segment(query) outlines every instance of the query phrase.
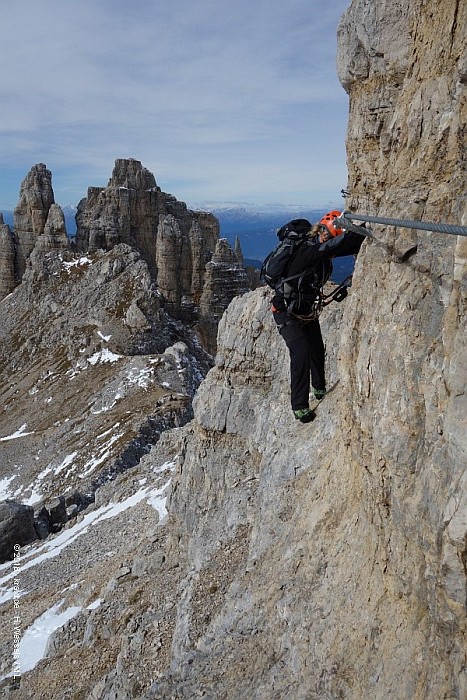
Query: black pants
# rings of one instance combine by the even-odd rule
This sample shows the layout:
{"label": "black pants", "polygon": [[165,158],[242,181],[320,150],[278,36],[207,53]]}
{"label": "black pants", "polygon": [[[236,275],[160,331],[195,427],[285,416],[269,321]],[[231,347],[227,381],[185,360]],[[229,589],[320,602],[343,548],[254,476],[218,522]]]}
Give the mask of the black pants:
{"label": "black pants", "polygon": [[325,350],[320,327],[319,320],[304,322],[284,312],[274,312],[273,315],[280,332],[289,350],[290,359],[291,404],[293,410],[309,408],[310,374],[314,389],[325,389]]}

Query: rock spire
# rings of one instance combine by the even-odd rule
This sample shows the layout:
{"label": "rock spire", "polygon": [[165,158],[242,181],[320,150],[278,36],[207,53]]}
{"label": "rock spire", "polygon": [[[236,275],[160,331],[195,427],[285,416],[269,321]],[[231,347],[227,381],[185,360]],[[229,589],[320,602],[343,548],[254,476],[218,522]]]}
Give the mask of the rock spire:
{"label": "rock spire", "polygon": [[63,212],[60,206],[56,204],[52,204],[49,210],[43,233],[39,235],[35,243],[33,251],[31,253],[31,262],[34,266],[34,261],[46,254],[52,251],[70,250],[70,243],[67,235],[65,221]]}
{"label": "rock spire", "polygon": [[54,195],[52,187],[52,174],[42,162],[33,166],[21,185],[18,203],[14,211],[14,231],[17,249],[16,262],[17,276],[20,280],[24,273],[27,261],[39,236],[43,233],[51,205],[54,203]]}
{"label": "rock spire", "polygon": [[[136,159],[120,159],[115,162],[114,170],[106,188],[89,188],[87,197],[78,205],[76,242],[79,250],[91,253],[99,249],[109,250],[120,243],[129,244],[139,252],[147,263],[170,314],[183,321],[192,324],[199,321],[200,332],[209,347],[213,349],[212,337],[219,318],[219,309],[224,310],[232,298],[248,289],[242,264],[234,266],[233,253],[227,253],[228,243],[224,242],[219,249],[219,223],[213,214],[189,210],[186,204],[160,190],[153,175]],[[211,270],[207,264],[216,257],[215,266],[220,273],[221,267],[221,255],[229,280],[220,297],[209,291],[213,285]],[[202,317],[198,318],[202,297],[203,303]]]}
{"label": "rock spire", "polygon": [[225,238],[217,241],[215,252],[210,262],[207,263],[204,287],[200,300],[200,321],[198,327],[199,332],[203,339],[205,345],[211,352],[215,352],[218,324],[225,310],[233,298],[239,294],[246,293],[249,289],[248,279],[242,263],[238,258],[238,252],[233,251]]}
{"label": "rock spire", "polygon": [[[219,246],[219,223],[211,213],[191,210],[172,195],[162,192],[153,174],[136,159],[117,159],[111,176],[106,187],[90,187],[86,196],[79,204],[76,215],[77,229],[74,245],[81,254],[93,254],[100,250],[109,251],[122,244],[129,245],[139,253],[147,264],[165,307],[172,317],[199,328],[200,335],[214,353],[216,329],[221,314],[233,297],[249,288],[243,268],[240,245],[236,244],[236,266],[226,241]],[[47,252],[71,250],[62,210],[54,202],[51,173],[44,164],[36,164],[21,185],[19,202],[15,210],[13,236],[3,224],[0,239],[0,300],[22,279],[28,265],[40,266]],[[214,269],[220,274],[224,269],[229,281],[220,291],[221,279],[213,280]],[[215,257],[214,268],[206,267]],[[200,317],[200,302],[203,297],[203,309]]]}
{"label": "rock spire", "polygon": [[0,214],[0,300],[12,291],[15,286],[15,249],[13,236],[8,225],[4,223],[3,216],[4,215]]}

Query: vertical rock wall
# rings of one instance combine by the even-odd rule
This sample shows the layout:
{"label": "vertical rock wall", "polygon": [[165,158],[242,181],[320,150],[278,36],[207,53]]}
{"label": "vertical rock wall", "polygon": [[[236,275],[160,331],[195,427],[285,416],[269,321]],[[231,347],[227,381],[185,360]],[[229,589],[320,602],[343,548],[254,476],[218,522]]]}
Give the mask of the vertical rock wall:
{"label": "vertical rock wall", "polygon": [[2,214],[0,214],[0,300],[8,294],[15,288],[15,250],[13,237],[10,229],[8,225],[4,223]]}
{"label": "vertical rock wall", "polygon": [[20,280],[26,268],[26,262],[33,249],[37,239],[44,231],[50,207],[54,202],[54,195],[52,187],[52,174],[44,164],[40,163],[33,166],[21,185],[18,205],[16,207],[14,213],[14,229],[16,241],[16,257],[17,276]]}
{"label": "vertical rock wall", "polygon": [[398,0],[392,3],[355,0],[342,18],[338,30],[338,75],[351,100],[347,144],[349,175],[348,188],[353,195],[348,202],[351,208],[408,215],[415,219],[460,221],[465,211],[465,144],[467,61],[465,42],[465,3],[460,0],[447,0],[443,2]]}
{"label": "vertical rock wall", "polygon": [[165,197],[157,185],[154,176],[139,161],[132,159],[117,159],[112,175],[106,188],[89,188],[87,197],[79,203],[76,220],[77,224],[76,242],[80,250],[92,252],[98,249],[109,250],[120,242],[135,246],[142,254],[154,275],[156,269],[155,256],[155,243],[160,214],[166,212]]}
{"label": "vertical rock wall", "polygon": [[[352,438],[352,452],[364,509],[370,521],[387,603],[400,607],[400,629],[412,627],[412,640],[406,630],[406,653],[412,660],[426,648],[426,662],[415,686],[419,697],[467,698],[466,637],[467,482],[466,477],[467,431],[466,407],[467,359],[466,313],[467,290],[467,239],[414,230],[374,227],[378,242],[366,246],[357,264],[355,279],[360,299],[350,306],[342,347],[345,389],[350,409],[345,420]],[[339,31],[339,75],[350,97],[350,116],[347,140],[350,196],[346,207],[362,213],[450,223],[467,223],[465,145],[467,61],[465,36],[467,5],[459,0],[384,3],[355,0],[341,20]],[[393,634],[393,644],[402,642],[402,634]]]}
{"label": "vertical rock wall", "polygon": [[[209,263],[215,254],[219,239],[219,223],[211,213],[191,211],[171,195],[163,193],[157,185],[154,177],[139,161],[132,159],[121,159],[116,161],[112,176],[106,188],[89,188],[88,197],[80,202],[77,215],[77,245],[80,250],[92,252],[100,248],[108,249],[123,241],[138,250],[146,261],[164,299],[168,311],[175,317],[191,325],[197,323],[201,338],[213,353],[215,346],[220,305],[223,312],[233,296],[247,290],[248,286],[242,265],[236,265],[236,276],[229,275],[229,284],[216,298],[207,290],[211,288]],[[202,318],[198,318],[200,301],[204,294]],[[206,301],[209,296],[212,309]],[[225,271],[233,266],[226,265]]]}
{"label": "vertical rock wall", "polygon": [[[172,489],[169,562],[184,564],[170,666],[145,697],[193,697],[200,691],[212,697],[299,698],[462,700],[467,697],[466,631],[467,621],[467,409],[467,277],[466,240],[423,231],[376,227],[377,240],[365,243],[357,261],[351,293],[339,311],[325,310],[322,321],[328,354],[328,383],[333,389],[318,408],[316,420],[304,428],[293,421],[288,403],[287,357],[267,310],[267,293],[261,289],[232,303],[220,323],[216,366],[201,386],[195,402],[195,419],[180,448],[181,462]],[[339,73],[350,98],[348,151],[350,210],[385,216],[465,223],[465,35],[467,5],[462,2],[354,0],[339,26]]]}
{"label": "vertical rock wall", "polygon": [[67,235],[65,221],[63,212],[59,205],[52,204],[49,210],[47,220],[44,228],[44,232],[37,238],[33,251],[31,253],[31,262],[32,264],[42,256],[47,253],[53,251],[66,250],[70,250],[70,243]]}
{"label": "vertical rock wall", "polygon": [[230,302],[237,294],[247,292],[249,288],[248,280],[242,262],[238,260],[237,255],[231,248],[226,239],[220,239],[217,243],[214,255],[206,266],[206,274],[204,286],[200,301],[200,318],[198,329],[205,345],[211,352],[215,352],[218,325],[226,308]]}

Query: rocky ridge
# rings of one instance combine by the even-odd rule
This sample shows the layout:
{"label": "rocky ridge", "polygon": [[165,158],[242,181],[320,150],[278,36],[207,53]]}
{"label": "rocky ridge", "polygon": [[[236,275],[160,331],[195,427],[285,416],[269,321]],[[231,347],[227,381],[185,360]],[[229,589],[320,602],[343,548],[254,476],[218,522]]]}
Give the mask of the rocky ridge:
{"label": "rocky ridge", "polygon": [[[148,698],[235,698],[277,699],[394,698],[463,700],[467,697],[466,646],[466,600],[467,484],[465,467],[467,252],[464,239],[378,228],[358,256],[351,293],[343,304],[329,306],[323,315],[330,390],[311,425],[296,424],[289,409],[287,353],[270,317],[268,291],[262,288],[233,300],[219,324],[217,361],[195,395],[193,420],[165,433],[138,463],[101,487],[94,503],[54,539],[24,548],[19,568],[4,566],[1,581],[6,620],[14,617],[14,575],[19,580],[23,639],[41,627],[44,613],[64,615],[41,660],[20,678],[4,677],[2,689],[9,697],[113,699]],[[354,0],[340,23],[339,74],[350,95],[349,150],[349,207],[374,213],[467,223],[463,202],[461,128],[464,122],[466,4],[402,1],[391,4]],[[444,113],[431,108],[441,93],[424,91],[419,113],[413,114],[414,80],[419,89],[424,72],[435,69],[449,87]],[[10,674],[14,637],[6,624],[2,630],[2,674]],[[442,126],[447,169],[429,161],[439,153],[431,138]],[[408,136],[414,128],[429,149],[420,153]]]}
{"label": "rocky ridge", "polygon": [[[157,284],[170,314],[186,323],[196,324],[207,349],[214,353],[219,316],[218,305],[224,310],[234,295],[249,290],[249,284],[241,259],[234,259],[229,245],[224,241],[220,250],[215,250],[219,240],[219,223],[212,214],[192,211],[172,196],[162,192],[151,173],[137,160],[116,160],[113,173],[106,188],[89,188],[87,197],[78,205],[76,242],[79,250],[92,252],[97,249],[107,250],[119,243],[129,244],[140,252]],[[211,261],[214,254],[226,270],[235,267],[235,272],[227,290],[222,283],[213,282]],[[214,285],[215,309],[199,308],[200,300],[206,288],[212,291]]]}
{"label": "rocky ridge", "polygon": [[123,243],[111,250],[77,258],[66,248],[61,255],[54,252],[34,258],[21,283],[1,304],[2,318],[0,355],[2,370],[2,469],[0,477],[8,482],[7,494],[27,504],[35,504],[66,495],[70,505],[87,506],[102,481],[136,462],[164,429],[188,420],[191,415],[191,400],[197,386],[211,365],[211,360],[192,331],[166,313],[147,266],[136,251]]}
{"label": "rocky ridge", "polygon": [[19,200],[14,212],[14,229],[16,248],[15,266],[17,279],[21,279],[25,271],[28,259],[35,245],[37,238],[43,234],[47,220],[50,207],[54,202],[54,195],[52,185],[52,174],[42,162],[32,168],[21,184]]}
{"label": "rocky ridge", "polygon": [[0,299],[3,298],[12,291],[15,286],[15,270],[14,266],[15,254],[14,240],[9,226],[4,223],[3,216],[4,215],[0,214],[0,268],[1,272],[0,277]]}
{"label": "rocky ridge", "polygon": [[[44,164],[36,164],[21,184],[19,203],[15,209],[13,235],[2,221],[0,233],[0,278],[4,296],[12,291],[22,279],[27,269],[46,253],[70,248],[79,255],[92,254],[100,250],[107,251],[120,244],[129,245],[139,253],[147,265],[151,276],[157,284],[167,310],[171,316],[193,327],[197,327],[207,350],[214,354],[219,308],[224,310],[234,295],[248,291],[250,285],[243,264],[241,250],[237,250],[238,258],[234,261],[230,246],[225,242],[216,250],[219,239],[219,223],[211,213],[192,211],[174,197],[161,191],[156,182],[154,175],[135,159],[117,159],[111,177],[106,188],[89,187],[88,196],[79,203],[76,216],[77,228],[76,236],[72,244],[68,241],[63,212],[54,202],[51,173]],[[230,271],[235,265],[235,274],[230,276],[228,288],[212,280],[212,266],[206,267],[215,253],[218,265],[221,261],[225,269]],[[206,286],[213,298],[215,322],[205,302],[200,316],[199,302]]]}

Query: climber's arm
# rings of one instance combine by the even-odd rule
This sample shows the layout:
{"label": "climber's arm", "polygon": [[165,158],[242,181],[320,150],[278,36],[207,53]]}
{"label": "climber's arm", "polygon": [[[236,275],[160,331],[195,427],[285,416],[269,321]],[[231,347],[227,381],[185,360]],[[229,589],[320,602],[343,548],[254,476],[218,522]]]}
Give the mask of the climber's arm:
{"label": "climber's arm", "polygon": [[363,235],[352,231],[347,231],[342,234],[326,241],[320,245],[317,252],[320,256],[328,258],[341,257],[356,254],[358,253],[365,238]]}

